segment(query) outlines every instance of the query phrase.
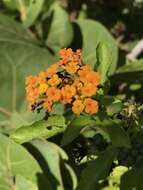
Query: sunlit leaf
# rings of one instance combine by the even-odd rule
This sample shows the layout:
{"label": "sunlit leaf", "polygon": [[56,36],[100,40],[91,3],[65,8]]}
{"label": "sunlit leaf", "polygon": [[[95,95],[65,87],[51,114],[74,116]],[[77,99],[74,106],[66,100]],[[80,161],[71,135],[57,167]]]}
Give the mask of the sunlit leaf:
{"label": "sunlit leaf", "polygon": [[112,65],[112,58],[111,54],[110,50],[111,51],[108,47],[108,46],[103,43],[99,43],[99,45],[97,47],[97,66],[98,70],[101,75],[101,84],[103,84],[107,79],[108,74],[110,66]]}
{"label": "sunlit leaf", "polygon": [[58,4],[60,3],[55,3],[52,9],[52,16],[51,25],[48,33],[47,34],[46,44],[52,49],[55,51],[57,51],[62,48],[65,47],[69,46],[72,40],[73,36],[73,32],[72,25],[70,21],[68,13]]}
{"label": "sunlit leaf", "polygon": [[23,101],[25,98],[25,76],[36,74],[40,71],[47,68],[47,67],[54,62],[55,58],[50,54],[48,50],[38,47],[38,43],[31,37],[28,31],[24,29],[21,25],[15,22],[6,16],[0,15],[0,68],[1,72],[0,79],[0,106],[11,112],[11,111],[15,111],[19,109],[23,103]]}
{"label": "sunlit leaf", "polygon": [[96,66],[97,62],[97,58],[96,49],[99,43],[105,43],[107,46],[109,50],[112,62],[109,69],[109,74],[113,74],[115,71],[117,64],[118,54],[118,50],[117,45],[115,41],[111,35],[106,29],[103,25],[95,21],[89,20],[80,20],[76,22],[77,24],[77,28],[78,26],[81,31],[82,45],[82,51],[83,57],[85,62],[92,65],[94,67]]}
{"label": "sunlit leaf", "polygon": [[60,116],[51,116],[47,119],[49,120],[41,120],[36,122],[32,124],[27,126],[23,126],[16,130],[11,134],[11,138],[15,141],[19,143],[22,143],[30,141],[30,140],[40,138],[44,138],[44,139],[52,137],[58,134],[63,132],[65,130],[66,126],[64,117],[59,115]]}
{"label": "sunlit leaf", "polygon": [[64,133],[64,135],[61,143],[63,144],[61,145],[66,145],[73,141],[76,137],[78,137],[81,131],[84,127],[92,125],[95,122],[90,118],[92,117],[84,116],[81,116],[77,117],[71,121],[71,122]]}
{"label": "sunlit leaf", "polygon": [[17,175],[19,175],[23,177],[27,180],[28,180],[30,184],[35,184],[34,187],[39,183],[46,179],[45,184],[46,186],[46,180],[48,183],[48,179],[45,178],[41,169],[37,162],[22,146],[17,144],[14,142],[9,138],[1,134],[0,135],[0,189],[4,189],[11,190],[15,188],[15,179]]}
{"label": "sunlit leaf", "polygon": [[4,4],[10,9],[19,11],[20,16],[22,21],[24,25],[24,26],[28,27],[32,25],[38,16],[41,10],[42,10],[42,5],[43,7],[44,0],[3,0]]}
{"label": "sunlit leaf", "polygon": [[[77,181],[76,176],[72,168],[66,163],[68,159],[68,157],[64,151],[65,150],[63,150],[55,144],[53,143],[44,141],[36,140],[37,141],[32,141],[31,144],[33,147],[35,151],[34,153],[37,158],[39,153],[45,160],[44,169],[43,169],[47,175],[47,176],[50,180],[52,184],[52,188],[54,189],[61,190],[66,189],[66,187],[64,181],[64,177],[66,176],[61,175],[64,173],[65,169],[67,169],[69,176],[66,182],[68,181],[72,181],[72,183],[69,188],[72,190],[74,190],[75,189],[77,185]],[[38,160],[41,166],[43,166],[43,160],[39,158]],[[63,168],[61,168],[61,160],[65,167]]]}

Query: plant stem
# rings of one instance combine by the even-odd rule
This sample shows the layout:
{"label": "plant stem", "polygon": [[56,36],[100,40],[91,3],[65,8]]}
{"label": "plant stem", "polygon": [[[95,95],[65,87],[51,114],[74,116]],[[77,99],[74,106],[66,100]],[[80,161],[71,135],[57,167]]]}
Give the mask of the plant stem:
{"label": "plant stem", "polygon": [[8,117],[10,117],[12,113],[7,110],[4,108],[0,107],[0,112]]}
{"label": "plant stem", "polygon": [[137,58],[143,51],[143,39],[141,39],[129,54],[127,54],[127,58],[131,60],[133,60]]}

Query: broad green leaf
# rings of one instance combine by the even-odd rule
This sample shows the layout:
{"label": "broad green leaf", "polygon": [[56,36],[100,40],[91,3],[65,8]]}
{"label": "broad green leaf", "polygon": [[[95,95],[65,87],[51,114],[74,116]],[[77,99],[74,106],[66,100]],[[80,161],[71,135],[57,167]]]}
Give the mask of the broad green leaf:
{"label": "broad green leaf", "polygon": [[63,104],[59,103],[55,103],[53,106],[53,109],[52,114],[57,115],[63,115],[65,110],[65,108]]}
{"label": "broad green leaf", "polygon": [[98,70],[101,75],[101,84],[103,84],[107,79],[109,69],[112,64],[112,59],[110,49],[103,43],[99,43],[99,45],[97,47],[97,66]]}
{"label": "broad green leaf", "polygon": [[0,107],[7,109],[9,111],[13,111],[18,110],[21,106],[25,97],[25,76],[36,74],[40,71],[46,69],[51,64],[55,61],[55,57],[52,56],[47,49],[42,48],[38,47],[37,42],[36,44],[35,39],[33,43],[33,38],[30,38],[29,32],[23,29],[21,25],[11,20],[4,16],[0,16],[0,68],[1,72],[0,79]]}
{"label": "broad green leaf", "polygon": [[[54,190],[56,185],[57,186],[57,190],[63,190],[65,186],[65,190],[66,188],[66,187],[64,183],[64,177],[62,174],[65,170],[66,169],[67,169],[69,174],[70,174],[68,179],[67,179],[68,181],[72,180],[72,184],[70,188],[72,190],[73,190],[76,188],[77,184],[77,180],[74,172],[70,166],[64,161],[68,161],[68,157],[64,151],[54,143],[37,140],[31,142],[31,145],[38,150],[38,152],[35,152],[36,157],[38,153],[39,152],[45,160],[46,164],[44,169],[47,171],[48,172],[46,172],[49,177],[48,177],[52,183],[53,187]],[[61,160],[65,167],[66,168],[61,168]],[[44,161],[39,159],[39,163],[41,163],[40,165],[42,165],[42,161]],[[47,165],[47,169],[46,167]],[[51,177],[50,175],[51,173]]]}
{"label": "broad green leaf", "polygon": [[130,170],[124,174],[121,178],[121,182],[120,187],[121,190],[133,190],[131,189],[141,190],[143,189],[143,185],[142,181],[143,177],[143,168],[137,168],[139,169],[134,169]]}
{"label": "broad green leaf", "polygon": [[19,7],[19,1],[17,0],[2,0],[5,6],[8,6],[6,7],[13,10],[17,10]]}
{"label": "broad green leaf", "polygon": [[111,77],[111,83],[115,85],[120,84],[123,82],[130,83],[132,82],[137,83],[141,82],[142,85],[143,77],[143,59],[141,59],[139,60],[130,61],[126,60],[126,64],[118,68],[118,69],[115,74]]}
{"label": "broad green leaf", "polygon": [[111,168],[111,165],[115,157],[116,153],[115,149],[114,149],[111,147],[110,146],[105,152],[98,156],[98,158],[96,160],[88,162],[86,167],[83,171],[81,175],[81,178],[79,184],[77,188],[77,190],[95,190],[97,186],[99,180],[101,180],[105,178],[108,174]]}
{"label": "broad green leaf", "polygon": [[16,186],[18,190],[38,190],[38,186],[37,186],[33,183],[22,176],[18,175],[16,177]]}
{"label": "broad green leaf", "polygon": [[44,116],[44,115],[31,112],[26,111],[24,112],[16,112],[12,113],[12,114],[9,120],[8,119],[9,125],[9,126],[13,128],[13,129],[17,129],[22,126],[30,125],[35,122],[41,120]]}
{"label": "broad green leaf", "polygon": [[[45,168],[46,166],[48,167],[44,169],[48,171],[46,172],[47,176],[50,180],[53,186],[52,189],[62,190],[64,189],[63,184],[60,168],[60,155],[57,148],[57,145],[54,144],[49,142],[43,142],[39,140],[40,141],[36,140],[38,141],[32,141],[31,143],[42,156],[44,159],[46,163]],[[42,160],[40,161],[42,162]],[[42,163],[40,164],[42,165]]]}
{"label": "broad green leaf", "polygon": [[123,106],[122,102],[119,100],[115,100],[112,104],[107,107],[107,111],[108,115],[112,116],[113,115],[120,112],[122,110]]}
{"label": "broad green leaf", "polygon": [[45,0],[3,0],[3,1],[7,7],[13,10],[15,10],[19,11],[19,13],[21,17],[22,23],[23,21],[24,26],[28,27],[32,25],[38,16],[42,9],[42,8],[44,1]]}
{"label": "broad green leaf", "polygon": [[113,170],[110,175],[109,178],[109,186],[111,187],[115,186],[119,187],[121,182],[121,178],[124,173],[128,171],[128,168],[124,166],[115,166],[117,167],[113,168]]}
{"label": "broad green leaf", "polygon": [[56,0],[46,0],[44,3],[45,6],[43,8],[44,12],[48,12],[49,8],[50,9],[52,4],[56,2],[54,1],[58,1]]}
{"label": "broad green leaf", "polygon": [[118,113],[122,110],[123,106],[122,102],[119,100],[115,100],[112,104],[107,107],[107,111],[108,115],[113,116],[113,115]]}
{"label": "broad green leaf", "polygon": [[10,137],[15,141],[19,143],[22,143],[30,141],[30,140],[40,138],[44,138],[44,139],[52,137],[58,134],[63,132],[65,130],[66,126],[64,117],[59,115],[60,116],[51,116],[47,119],[49,120],[41,120],[34,123],[28,126],[23,126],[13,132]]}
{"label": "broad green leaf", "polygon": [[143,59],[139,59],[141,60],[136,60],[132,61],[126,60],[126,64],[118,69],[116,73],[123,73],[134,72],[143,71]]}
{"label": "broad green leaf", "polygon": [[118,55],[118,50],[117,45],[114,39],[113,38],[103,25],[95,21],[89,20],[80,20],[76,22],[77,24],[77,25],[81,31],[82,43],[82,52],[83,58],[86,63],[90,64],[95,68],[97,61],[96,49],[98,44],[101,43],[106,44],[108,48],[111,55],[112,64],[110,64],[109,73],[109,74],[113,74],[115,71],[117,65]]}
{"label": "broad green leaf", "polygon": [[15,21],[9,17],[5,15],[1,14],[0,15],[0,43],[4,42],[9,43],[18,44],[16,45],[21,45],[30,46],[36,44],[37,42],[33,37],[31,33],[22,26],[23,25]]}
{"label": "broad green leaf", "polygon": [[52,9],[52,19],[50,28],[48,33],[47,34],[46,44],[52,49],[55,51],[57,51],[62,48],[65,47],[69,46],[71,42],[73,37],[73,33],[72,24],[70,22],[69,16],[67,12],[58,4],[60,3],[55,3]]}
{"label": "broad green leaf", "polygon": [[34,1],[29,0],[29,2],[28,6],[24,5],[24,2],[23,4],[25,7],[25,15],[22,19],[22,21],[24,25],[24,26],[28,27],[32,25],[33,23],[34,25],[34,23],[41,11],[43,6],[44,0],[32,0]]}
{"label": "broad green leaf", "polygon": [[[18,175],[22,176],[27,180],[36,185],[37,185],[39,181],[40,184],[40,178],[39,178],[41,175],[41,180],[45,179],[42,171],[36,160],[20,145],[19,145],[14,142],[9,138],[1,134],[0,135],[0,189],[3,190],[9,190],[14,189],[15,185],[15,183],[14,178]],[[48,179],[46,179],[45,183],[46,185],[46,180],[48,183]]]}
{"label": "broad green leaf", "polygon": [[11,113],[10,117],[5,120],[0,122],[0,129],[2,132],[2,133],[6,134],[10,134],[15,130],[22,126],[31,125],[31,124],[44,118],[45,116],[45,111],[43,110],[39,113],[37,114],[36,112],[32,112],[28,111],[27,106],[24,102],[19,110],[19,112],[15,112]]}
{"label": "broad green leaf", "polygon": [[124,129],[122,128],[122,124],[117,121],[115,121],[111,119],[109,120],[104,120],[99,122],[99,123],[97,122],[95,126],[97,127],[99,131],[100,131],[100,130],[105,132],[105,133],[109,138],[111,142],[114,146],[119,147],[126,146],[124,147],[130,148],[131,144],[130,143],[130,139],[128,135]]}
{"label": "broad green leaf", "polygon": [[94,122],[91,118],[92,117],[86,116],[79,116],[77,117],[71,121],[71,122],[68,126],[65,132],[64,133],[63,138],[61,144],[64,146],[70,143],[77,137],[78,137],[82,129],[87,126],[91,126]]}
{"label": "broad green leaf", "polygon": [[113,115],[118,113],[122,110],[123,106],[123,103],[119,100],[115,98],[112,96],[104,96],[104,99],[103,97],[102,102],[106,108],[107,114],[111,116],[113,116]]}
{"label": "broad green leaf", "polygon": [[[67,179],[66,180],[66,184],[69,180],[69,176],[71,178],[72,184],[72,189],[75,190],[77,186],[78,183],[76,175],[74,171],[70,165],[66,163],[64,164],[65,166],[66,171],[67,169],[68,174],[69,174]],[[65,177],[65,176],[66,175],[62,176]]]}
{"label": "broad green leaf", "polygon": [[12,113],[10,118],[0,122],[0,132],[4,134],[10,135],[11,134],[17,129],[23,126],[28,126],[32,124],[37,121],[42,120],[45,115],[45,113],[39,113],[39,114],[31,112],[26,111],[24,112],[14,112]]}

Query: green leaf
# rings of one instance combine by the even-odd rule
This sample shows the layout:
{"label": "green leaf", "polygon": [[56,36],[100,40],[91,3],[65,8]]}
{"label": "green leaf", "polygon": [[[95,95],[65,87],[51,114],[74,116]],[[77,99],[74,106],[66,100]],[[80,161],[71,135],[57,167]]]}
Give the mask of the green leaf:
{"label": "green leaf", "polygon": [[[38,47],[38,43],[30,37],[28,30],[23,29],[21,25],[13,21],[2,15],[0,15],[0,68],[1,72],[0,79],[0,107],[2,107],[9,111],[14,111],[18,110],[21,106],[25,97],[25,76],[36,74],[40,71],[47,68],[54,60],[55,62],[55,57],[52,56],[47,49],[42,48]],[[1,113],[0,116],[1,118]]]}
{"label": "green leaf", "polygon": [[34,38],[33,38],[32,34],[19,23],[15,21],[9,17],[5,15],[1,14],[0,15],[0,42],[3,43],[3,42],[16,44],[19,45],[31,46],[37,44],[37,40]]}
{"label": "green leaf", "polygon": [[128,148],[130,148],[131,145],[129,136],[128,135],[124,129],[122,128],[121,123],[117,122],[119,121],[111,120],[111,119],[109,120],[104,120],[99,122],[99,124],[97,121],[96,127],[98,127],[98,130],[101,131],[105,132],[105,133],[108,137],[113,145],[117,147],[121,147],[124,146]]}
{"label": "green leaf", "polygon": [[[23,177],[30,182],[36,185],[38,185],[40,179],[39,176],[41,176],[41,180],[45,180],[45,178],[40,167],[37,162],[22,146],[17,144],[14,142],[9,138],[1,134],[0,135],[0,188],[1,190],[5,189],[9,190],[14,189],[15,185],[15,183],[14,178],[18,175],[22,176]],[[48,182],[48,179],[46,179],[45,183],[45,185],[47,180]]]}
{"label": "green leaf", "polygon": [[143,185],[142,181],[143,177],[143,168],[137,168],[139,169],[134,169],[130,170],[124,174],[121,178],[121,182],[120,187],[121,190],[126,190],[124,189],[129,190],[134,189],[141,190],[143,189]]}
{"label": "green leaf", "polygon": [[106,45],[103,43],[99,43],[99,45],[97,47],[97,63],[98,67],[97,67],[99,72],[101,75],[101,84],[103,84],[107,79],[108,73],[110,66],[111,64],[112,66],[112,59],[110,50],[107,45]]}
{"label": "green leaf", "polygon": [[36,122],[31,125],[27,126],[23,126],[13,132],[10,137],[15,141],[19,143],[22,143],[27,142],[33,139],[40,138],[44,138],[44,139],[52,137],[58,134],[63,132],[64,131],[66,127],[65,120],[63,116],[58,115],[56,116],[50,116],[47,121],[45,120],[41,120]]}
{"label": "green leaf", "polygon": [[65,110],[63,109],[65,108],[63,104],[59,103],[55,103],[53,106],[53,109],[52,114],[57,115],[63,115]]}
{"label": "green leaf", "polygon": [[[57,146],[55,144],[48,142],[43,142],[39,140],[40,141],[36,140],[38,141],[32,141],[31,143],[42,156],[45,160],[47,168],[47,176],[50,180],[53,186],[52,189],[55,189],[57,185],[57,190],[62,190],[64,189],[63,184],[60,168],[60,155]],[[55,177],[53,177],[49,176],[51,175]],[[41,164],[42,166],[42,163]]]}
{"label": "green leaf", "polygon": [[[38,150],[38,152],[35,152],[35,155],[38,156],[37,154],[40,154],[45,159],[46,165],[44,165],[46,171],[48,171],[47,174],[53,186],[52,189],[56,189],[55,185],[56,186],[57,184],[57,190],[63,190],[65,186],[65,190],[66,188],[66,187],[64,183],[64,177],[62,174],[65,170],[66,169],[67,169],[69,174],[71,174],[67,176],[69,177],[66,182],[72,180],[72,184],[69,189],[73,190],[74,189],[75,189],[77,185],[77,181],[76,176],[73,170],[65,161],[69,160],[68,159],[68,157],[64,151],[54,143],[37,140],[31,142],[32,146]],[[61,168],[61,160],[65,167],[66,168]],[[39,158],[39,162],[41,166],[43,161],[42,159],[40,160]],[[48,175],[51,174],[51,176]],[[47,165],[47,169],[46,167]],[[51,177],[52,176],[54,177]]]}
{"label": "green leaf", "polygon": [[41,114],[39,114],[32,112],[24,111],[26,112],[13,112],[9,120],[7,120],[8,122],[9,127],[14,128],[12,129],[17,129],[21,127],[22,126],[30,125],[35,122],[40,120],[45,116]]}
{"label": "green leaf", "polygon": [[67,171],[69,175],[66,176],[66,174],[64,174],[63,179],[65,176],[68,177],[67,179],[66,177],[66,183],[69,181],[69,176],[71,179],[71,184],[72,182],[71,186],[73,187],[70,187],[74,190],[76,189],[78,183],[76,175],[74,171],[70,165],[66,163],[64,163],[65,168]]}
{"label": "green leaf", "polygon": [[44,1],[45,0],[3,0],[4,4],[10,9],[19,11],[21,17],[22,23],[23,21],[24,26],[28,27],[32,25],[35,21],[42,9],[42,8]]}
{"label": "green leaf", "polygon": [[119,100],[115,100],[112,104],[107,107],[107,111],[108,115],[112,116],[113,115],[120,112],[122,110],[123,106],[122,102]]}
{"label": "green leaf", "polygon": [[109,116],[113,116],[113,115],[118,113],[122,110],[123,106],[123,103],[119,100],[111,96],[104,96],[103,100],[102,98],[102,103],[105,105],[107,113]]}
{"label": "green leaf", "polygon": [[24,189],[29,190],[38,190],[38,186],[37,186],[29,180],[28,180],[22,176],[18,175],[16,177],[16,186],[18,190],[26,190]]}
{"label": "green leaf", "polygon": [[35,112],[29,112],[27,109],[27,105],[24,103],[20,109],[19,112],[12,112],[9,118],[8,117],[5,121],[1,121],[0,124],[0,130],[2,133],[10,135],[13,132],[17,129],[21,127],[22,126],[31,125],[31,124],[44,118],[45,116],[45,111],[43,110],[38,114]]}
{"label": "green leaf", "polygon": [[82,48],[82,52],[83,58],[85,62],[92,65],[94,69],[97,65],[97,60],[96,49],[99,43],[101,43],[106,44],[109,50],[111,53],[110,57],[111,55],[112,64],[110,64],[109,73],[109,74],[113,74],[115,71],[117,65],[118,55],[118,50],[116,42],[104,26],[98,22],[90,20],[80,20],[76,22],[79,27],[81,31],[82,39],[82,44],[83,44]]}
{"label": "green leaf", "polygon": [[130,61],[126,60],[126,64],[120,67],[119,68],[116,72],[115,75],[112,76],[110,80],[111,80],[112,85],[116,85],[120,84],[124,82],[129,83],[137,83],[141,82],[142,85],[143,79],[143,59],[141,59],[139,60]]}
{"label": "green leaf", "polygon": [[107,111],[108,115],[113,116],[113,115],[118,113],[122,110],[123,106],[122,102],[119,100],[115,100],[112,104],[107,107]]}
{"label": "green leaf", "polygon": [[143,59],[139,59],[141,60],[136,60],[132,61],[126,60],[126,64],[119,68],[116,73],[123,73],[134,72],[143,71]]}
{"label": "green leaf", "polygon": [[73,30],[72,25],[70,21],[68,13],[58,4],[60,3],[55,3],[53,7],[52,8],[52,19],[50,28],[48,33],[47,34],[46,44],[55,51],[57,51],[62,48],[65,47],[69,46],[72,40],[73,36]]}
{"label": "green leaf", "polygon": [[24,25],[24,26],[28,27],[32,25],[33,23],[34,25],[34,23],[41,11],[44,3],[44,0],[32,0],[34,1],[29,0],[29,4],[27,5],[23,3],[23,6],[25,6],[25,15],[22,19],[22,21]]}
{"label": "green leaf", "polygon": [[109,186],[111,187],[115,185],[117,187],[119,187],[121,182],[121,178],[124,173],[128,171],[128,168],[124,166],[115,166],[117,167],[113,168],[113,170],[110,175],[109,178]]}
{"label": "green leaf", "polygon": [[92,125],[95,122],[90,118],[92,117],[86,116],[81,116],[83,115],[79,116],[72,120],[70,124],[68,126],[65,132],[64,133],[63,138],[61,143],[63,146],[67,145],[71,142],[77,137],[78,137],[81,131],[84,127]]}
{"label": "green leaf", "polygon": [[77,190],[95,190],[99,180],[101,180],[105,178],[108,174],[111,168],[111,165],[115,157],[116,153],[115,149],[114,149],[111,147],[104,152],[105,153],[100,154],[96,160],[88,162],[86,167],[83,171],[81,175],[81,178],[79,184],[77,188]]}
{"label": "green leaf", "polygon": [[18,9],[19,5],[19,4],[18,0],[3,0],[4,5],[8,7],[7,8],[14,10]]}

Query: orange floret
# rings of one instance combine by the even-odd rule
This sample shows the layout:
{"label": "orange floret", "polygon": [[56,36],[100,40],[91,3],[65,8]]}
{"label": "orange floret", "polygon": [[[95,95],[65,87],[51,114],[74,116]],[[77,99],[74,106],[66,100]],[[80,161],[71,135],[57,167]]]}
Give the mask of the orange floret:
{"label": "orange floret", "polygon": [[82,95],[86,97],[90,97],[96,94],[97,91],[97,87],[91,83],[87,83],[82,87],[81,91]]}
{"label": "orange floret", "polygon": [[41,71],[38,76],[37,79],[39,83],[44,83],[46,80],[46,72]]}
{"label": "orange floret", "polygon": [[26,77],[26,82],[25,82],[27,86],[34,87],[38,84],[38,78],[35,76],[28,76],[30,77]]}
{"label": "orange floret", "polygon": [[98,103],[98,102],[90,98],[88,98],[84,100],[85,110],[86,113],[93,114],[97,113],[99,108]]}
{"label": "orange floret", "polygon": [[87,76],[86,79],[86,81],[91,83],[97,86],[100,82],[100,76],[99,72],[90,71]]}
{"label": "orange floret", "polygon": [[92,71],[91,66],[87,64],[83,66],[82,66],[79,71],[78,73],[79,75],[83,75],[85,73],[90,73],[88,72]]}
{"label": "orange floret", "polygon": [[47,91],[47,95],[49,100],[55,102],[59,101],[61,97],[61,93],[60,90],[55,87],[49,87]]}
{"label": "orange floret", "polygon": [[72,85],[65,85],[67,86],[63,87],[61,91],[62,95],[66,95],[71,98],[72,97],[76,94],[76,90],[74,86]]}
{"label": "orange floret", "polygon": [[82,66],[80,70],[78,72],[79,76],[81,81],[86,82],[89,75],[91,71],[91,69],[89,65],[85,65],[87,66]]}
{"label": "orange floret", "polygon": [[49,111],[47,112],[52,112],[52,102],[47,99],[46,99],[43,104],[43,107]]}
{"label": "orange floret", "polygon": [[70,104],[72,102],[72,98],[71,98],[65,94],[63,96],[62,94],[61,103],[66,104]]}
{"label": "orange floret", "polygon": [[99,72],[97,72],[93,71],[89,65],[86,65],[82,67],[81,68],[78,73],[81,81],[83,82],[87,82],[91,83],[95,85],[98,85],[100,81],[100,77],[101,79]]}
{"label": "orange floret", "polygon": [[32,89],[28,91],[30,92],[27,92],[27,100],[30,106],[31,105],[33,104],[38,100],[39,96],[39,91],[36,87],[36,89]]}
{"label": "orange floret", "polygon": [[54,74],[51,79],[48,80],[48,84],[52,86],[56,86],[59,85],[62,80],[59,78],[57,74]]}
{"label": "orange floret", "polygon": [[72,99],[73,95],[74,97],[76,93],[76,90],[74,86],[72,85],[67,85],[61,89],[62,99],[62,103],[65,104],[71,103]]}
{"label": "orange floret", "polygon": [[77,99],[77,101],[76,99],[73,103],[72,110],[75,114],[80,115],[84,109],[84,105],[82,101]]}
{"label": "orange floret", "polygon": [[77,72],[76,71],[80,68],[79,67],[77,62],[71,62],[67,64],[65,68],[66,70],[69,74],[73,74]]}
{"label": "orange floret", "polygon": [[59,67],[59,65],[60,64],[57,63],[53,64],[47,69],[46,76],[50,78],[51,77],[55,74],[56,74],[57,71]]}
{"label": "orange floret", "polygon": [[42,83],[40,83],[39,88],[39,94],[41,94],[46,93],[46,92],[48,88],[48,84],[44,82]]}
{"label": "orange floret", "polygon": [[74,83],[73,84],[77,89],[79,92],[83,86],[83,85],[79,79],[75,79]]}
{"label": "orange floret", "polygon": [[61,49],[59,53],[61,59],[65,59],[69,58],[73,56],[73,52],[71,48],[67,48],[69,49],[63,48],[65,49]]}

